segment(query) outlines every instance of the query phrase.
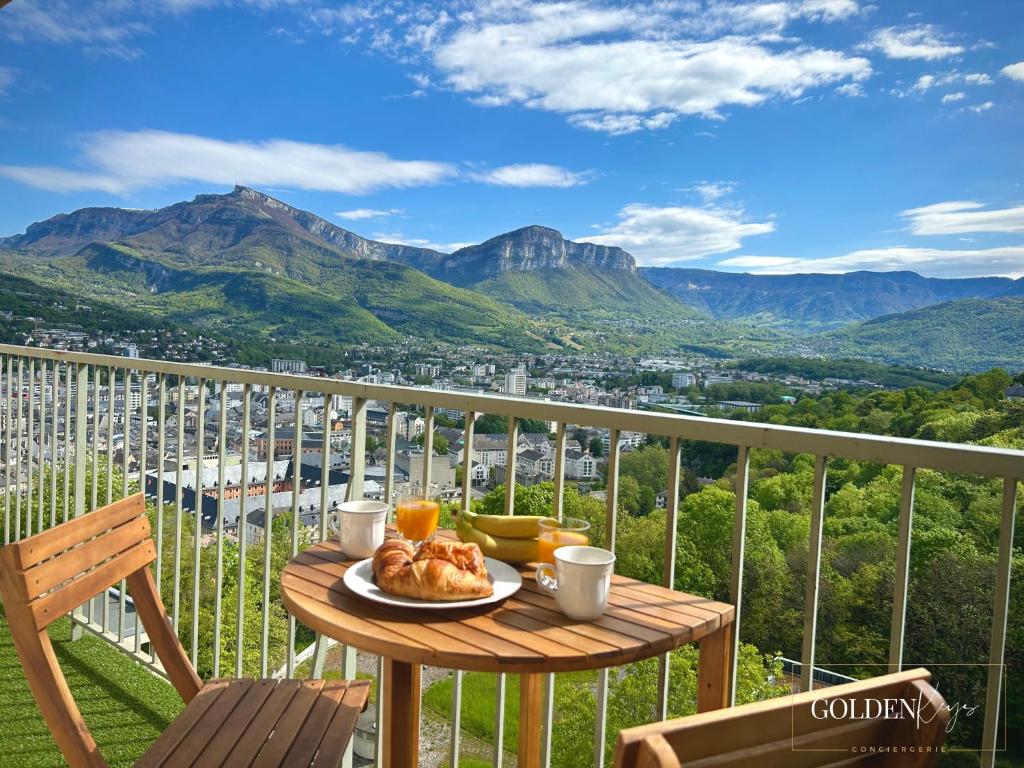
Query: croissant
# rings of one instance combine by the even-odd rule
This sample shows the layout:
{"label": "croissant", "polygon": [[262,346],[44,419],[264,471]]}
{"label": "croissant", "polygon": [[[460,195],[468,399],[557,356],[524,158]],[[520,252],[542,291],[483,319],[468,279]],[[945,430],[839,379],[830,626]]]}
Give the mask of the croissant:
{"label": "croissant", "polygon": [[478,545],[453,542],[427,542],[416,552],[408,542],[391,539],[384,542],[374,554],[372,565],[375,581],[382,590],[395,595],[434,601],[455,601],[489,597],[494,593],[488,577],[482,553]]}

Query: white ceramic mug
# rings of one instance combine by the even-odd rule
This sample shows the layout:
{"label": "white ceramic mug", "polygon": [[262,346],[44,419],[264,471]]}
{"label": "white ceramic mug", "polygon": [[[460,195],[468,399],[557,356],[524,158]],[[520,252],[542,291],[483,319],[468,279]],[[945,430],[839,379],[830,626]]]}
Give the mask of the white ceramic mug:
{"label": "white ceramic mug", "polygon": [[572,619],[584,621],[596,619],[603,614],[607,607],[611,578],[616,557],[611,551],[589,546],[565,546],[554,550],[555,566],[543,562],[536,571],[536,580],[541,587],[554,595],[560,610]]}
{"label": "white ceramic mug", "polygon": [[328,512],[328,525],[332,534],[337,536],[344,554],[353,559],[363,559],[371,557],[383,542],[385,537],[385,528],[388,506],[384,502],[368,500],[344,502]]}

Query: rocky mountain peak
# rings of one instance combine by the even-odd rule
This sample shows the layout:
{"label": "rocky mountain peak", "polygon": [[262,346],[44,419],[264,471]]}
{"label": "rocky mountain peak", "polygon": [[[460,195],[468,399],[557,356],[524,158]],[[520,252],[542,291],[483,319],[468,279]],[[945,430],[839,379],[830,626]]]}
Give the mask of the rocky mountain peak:
{"label": "rocky mountain peak", "polygon": [[475,273],[475,279],[480,280],[508,271],[531,271],[543,269],[564,269],[581,266],[635,273],[637,268],[634,258],[627,252],[617,247],[567,240],[558,230],[538,225],[531,225],[491,238],[483,243],[458,250],[449,256],[444,263],[446,269],[468,270]]}

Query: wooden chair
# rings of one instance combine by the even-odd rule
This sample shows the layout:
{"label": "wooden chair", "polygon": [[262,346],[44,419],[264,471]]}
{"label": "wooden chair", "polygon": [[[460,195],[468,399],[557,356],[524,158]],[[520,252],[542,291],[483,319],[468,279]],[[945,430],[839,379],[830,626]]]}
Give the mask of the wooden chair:
{"label": "wooden chair", "polygon": [[[930,673],[925,669],[916,669],[894,674],[624,730],[619,733],[615,754],[615,768],[809,768],[846,768],[853,766],[923,768],[934,765],[940,756],[950,714],[942,697],[929,683]],[[862,714],[867,700],[899,699],[916,704],[920,698],[921,722],[905,713],[903,719],[837,719],[821,717],[829,701],[838,700],[833,711],[841,715],[844,709],[855,705]]]}
{"label": "wooden chair", "polygon": [[157,557],[141,493],[0,549],[0,593],[13,639],[32,693],[53,736],[70,768],[103,768],[107,766],[70,692],[46,630],[54,620],[125,578],[137,611],[153,647],[186,707],[135,765],[140,766],[338,766],[369,695],[368,682],[305,680],[214,680],[204,685],[192,667],[167,617],[148,565]]}

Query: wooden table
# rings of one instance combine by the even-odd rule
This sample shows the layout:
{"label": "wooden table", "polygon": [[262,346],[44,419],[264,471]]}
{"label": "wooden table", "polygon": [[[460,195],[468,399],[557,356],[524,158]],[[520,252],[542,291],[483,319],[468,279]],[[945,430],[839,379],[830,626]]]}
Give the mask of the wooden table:
{"label": "wooden table", "polygon": [[612,667],[665,653],[689,642],[699,641],[698,712],[727,706],[734,606],[614,575],[607,613],[594,622],[576,622],[560,613],[553,599],[536,585],[533,566],[522,566],[523,588],[501,604],[469,609],[417,610],[379,605],[356,597],[342,584],[341,577],[352,562],[343,555],[336,541],[324,541],[289,561],[282,574],[281,594],[285,606],[297,619],[317,632],[364,651],[385,657],[382,765],[388,768],[405,768],[418,764],[421,665],[493,673],[520,673],[519,768],[540,766],[542,674]]}

